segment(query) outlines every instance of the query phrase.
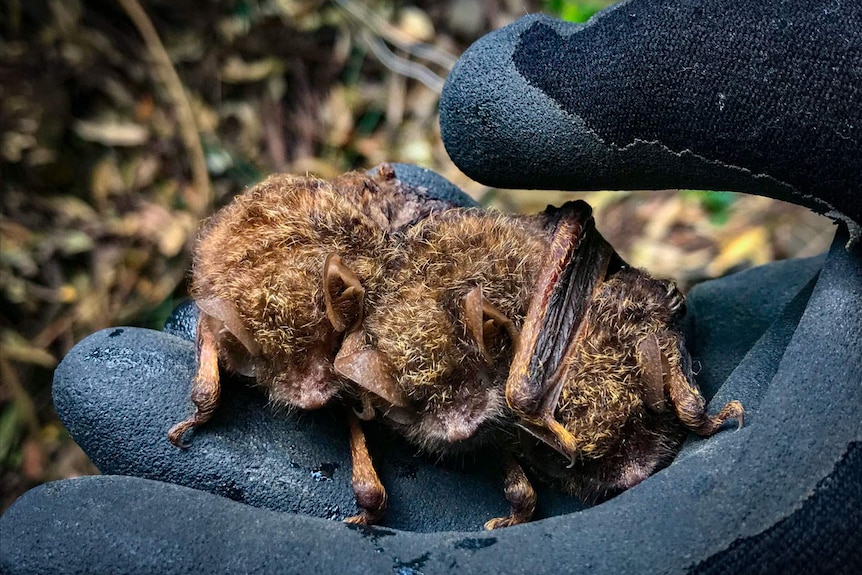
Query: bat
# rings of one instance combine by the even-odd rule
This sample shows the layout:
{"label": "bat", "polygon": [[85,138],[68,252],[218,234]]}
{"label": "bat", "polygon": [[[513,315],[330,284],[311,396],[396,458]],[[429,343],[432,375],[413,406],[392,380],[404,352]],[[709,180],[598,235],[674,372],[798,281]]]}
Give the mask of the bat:
{"label": "bat", "polygon": [[510,515],[488,520],[488,530],[531,520],[537,498],[522,464],[541,479],[588,500],[598,500],[635,485],[671,461],[688,431],[710,436],[728,419],[744,420],[742,404],[733,400],[710,418],[693,378],[679,323],[684,313],[684,298],[675,285],[628,266],[596,230],[590,207],[582,200],[526,216],[448,205],[396,180],[392,168],[383,164],[374,177],[353,172],[327,182],[311,177],[276,175],[246,192],[204,224],[195,252],[191,292],[200,310],[197,337],[198,367],[190,394],[196,413],[170,429],[169,440],[181,447],[183,433],[208,421],[217,407],[220,388],[219,368],[255,378],[274,403],[300,409],[318,409],[335,398],[356,408],[347,416],[353,465],[352,483],[360,513],[346,521],[363,524],[382,521],[387,496],[369,455],[360,420],[380,419],[425,452],[444,455],[488,448],[504,455],[504,493],[512,508]]}

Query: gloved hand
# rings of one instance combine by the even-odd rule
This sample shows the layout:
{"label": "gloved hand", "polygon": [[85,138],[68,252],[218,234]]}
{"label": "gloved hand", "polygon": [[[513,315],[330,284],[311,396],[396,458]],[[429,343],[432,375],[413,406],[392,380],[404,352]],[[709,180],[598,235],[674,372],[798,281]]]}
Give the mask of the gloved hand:
{"label": "gloved hand", "polygon": [[[745,428],[689,443],[671,466],[609,502],[578,512],[567,498],[541,494],[546,520],[490,533],[464,533],[506,509],[493,473],[436,468],[381,431],[368,438],[391,498],[386,526],[433,533],[415,533],[384,528],[358,529],[308,516],[339,518],[353,513],[346,434],[333,411],[292,416],[270,412],[259,397],[238,386],[228,392],[214,420],[193,435],[191,448],[179,452],[165,440],[166,429],[186,415],[195,352],[186,337],[128,328],[101,331],[77,345],[55,375],[55,403],[72,435],[106,475],[48,484],[23,496],[0,521],[0,569],[12,572],[270,571],[287,572],[548,572],[588,565],[597,572],[727,571],[766,566],[771,570],[850,569],[859,562],[862,485],[862,252],[849,242],[858,229],[862,110],[858,104],[862,11],[856,4],[826,8],[776,0],[729,11],[723,2],[631,0],[582,27],[530,16],[484,38],[465,54],[449,78],[441,105],[442,130],[451,157],[473,178],[504,187],[602,188],[687,186],[758,192],[803,203],[845,221],[827,258],[775,264],[698,286],[688,297],[688,342],[702,368],[698,383],[716,404],[737,397],[747,408]],[[176,319],[169,331],[188,335],[189,320]]]}
{"label": "gloved hand", "polygon": [[461,57],[447,80],[440,106],[441,130],[448,153],[464,172],[480,182],[500,187],[579,190],[692,188],[736,191],[765,195],[799,204],[846,222],[857,238],[862,214],[859,173],[862,168],[862,139],[859,126],[860,44],[858,33],[862,8],[853,4],[827,6],[817,0],[759,2],[755,5],[731,7],[717,0],[637,0],[615,6],[581,26],[538,15],[523,18],[513,25],[481,38]]}

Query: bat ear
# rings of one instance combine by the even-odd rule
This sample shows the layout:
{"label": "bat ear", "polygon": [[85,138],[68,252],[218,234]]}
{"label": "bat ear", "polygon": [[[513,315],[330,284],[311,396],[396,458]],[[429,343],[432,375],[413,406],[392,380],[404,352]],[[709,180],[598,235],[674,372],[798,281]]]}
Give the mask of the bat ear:
{"label": "bat ear", "polygon": [[667,359],[661,351],[656,334],[650,334],[637,344],[636,349],[637,361],[642,373],[645,386],[644,400],[648,408],[655,412],[664,412],[668,408],[665,395],[667,387],[665,373],[665,366],[669,367]]}
{"label": "bat ear", "polygon": [[395,180],[396,176],[395,170],[393,166],[389,163],[383,161],[378,167],[376,176],[379,180],[386,181],[390,181]]}
{"label": "bat ear", "polygon": [[236,338],[248,351],[251,356],[258,356],[261,352],[260,345],[255,341],[246,327],[235,305],[220,298],[205,298],[196,300],[196,304],[204,314],[220,325],[210,325],[214,335],[220,332],[222,326]]}
{"label": "bat ear", "polygon": [[399,388],[391,367],[384,354],[377,349],[366,346],[364,330],[355,329],[346,336],[340,349],[333,362],[336,373],[352,381],[361,388],[381,398],[389,404],[395,407],[407,407],[411,403]]}
{"label": "bat ear", "polygon": [[462,317],[468,336],[473,339],[486,362],[490,364],[492,360],[486,345],[486,337],[495,333],[501,328],[505,329],[509,335],[514,347],[518,346],[519,333],[513,322],[504,314],[483,297],[482,286],[475,286],[462,300],[461,309]]}
{"label": "bat ear", "polygon": [[326,258],[323,271],[324,293],[327,317],[335,330],[339,332],[344,332],[352,325],[357,325],[362,322],[365,290],[356,274],[347,266],[337,254],[331,253]]}

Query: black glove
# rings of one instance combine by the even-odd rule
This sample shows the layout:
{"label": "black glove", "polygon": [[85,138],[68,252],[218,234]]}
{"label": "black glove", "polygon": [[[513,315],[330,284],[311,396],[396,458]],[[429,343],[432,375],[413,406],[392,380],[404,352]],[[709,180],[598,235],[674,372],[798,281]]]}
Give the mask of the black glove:
{"label": "black glove", "polygon": [[828,4],[814,0],[789,1],[774,0],[736,7],[717,0],[637,0],[615,6],[580,26],[538,15],[525,18],[478,41],[463,55],[448,78],[440,106],[441,130],[448,153],[464,172],[476,180],[499,187],[579,190],[692,188],[737,191],[765,195],[799,204],[849,223],[854,238],[862,221],[862,135],[859,121],[862,79],[862,7],[857,3]]}
{"label": "black glove", "polygon": [[[269,412],[261,399],[237,385],[211,423],[194,433],[190,449],[178,451],[165,441],[165,430],[189,412],[187,395],[194,366],[193,344],[173,335],[125,328],[100,332],[80,343],[61,364],[55,377],[55,403],[70,432],[105,474],[127,474],[161,481],[111,475],[63,481],[36,488],[20,499],[0,521],[0,568],[13,572],[271,571],[278,572],[556,572],[587,567],[594,572],[857,571],[862,534],[862,250],[849,242],[861,218],[852,196],[860,182],[859,87],[862,14],[857,4],[828,8],[775,0],[757,8],[727,6],[720,1],[664,3],[634,0],[609,10],[584,28],[530,16],[486,37],[464,55],[449,79],[440,108],[448,152],[472,177],[504,187],[606,188],[679,186],[743,190],[777,196],[829,212],[845,221],[827,258],[780,263],[700,285],[688,295],[690,350],[702,368],[697,381],[717,405],[734,397],[746,406],[746,427],[689,443],[671,466],[609,502],[576,513],[567,498],[540,493],[545,520],[491,533],[467,532],[506,509],[493,473],[436,468],[382,431],[368,438],[390,496],[387,526],[426,534],[383,528],[357,529],[306,515],[337,518],[355,513],[348,477],[347,439],[335,412],[307,413],[294,417]],[[765,81],[770,63],[781,72],[780,81]],[[829,87],[828,95],[807,94],[811,84]],[[181,334],[189,322],[180,320],[170,329]],[[172,485],[191,485],[218,495]],[[278,513],[251,505],[301,513]]]}

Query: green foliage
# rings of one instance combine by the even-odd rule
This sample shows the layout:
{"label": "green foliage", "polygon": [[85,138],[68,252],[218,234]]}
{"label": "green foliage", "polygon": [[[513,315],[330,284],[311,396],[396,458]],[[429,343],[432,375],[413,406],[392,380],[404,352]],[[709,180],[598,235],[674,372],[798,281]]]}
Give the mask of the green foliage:
{"label": "green foliage", "polygon": [[581,23],[585,22],[595,14],[601,10],[615,3],[618,0],[545,0],[544,5],[544,11],[561,19],[572,22]]}
{"label": "green foliage", "polygon": [[709,215],[711,223],[719,226],[725,224],[729,219],[732,207],[738,199],[738,195],[730,192],[695,190],[684,190],[680,192],[686,199],[699,202]]}
{"label": "green foliage", "polygon": [[20,435],[19,418],[13,402],[9,402],[5,408],[0,413],[0,466],[5,467],[13,468],[20,464],[20,450],[18,449],[20,440]]}
{"label": "green foliage", "polygon": [[208,171],[211,176],[218,177],[224,177],[244,188],[254,185],[264,178],[263,172],[252,163],[232,153],[215,140],[202,142]]}

